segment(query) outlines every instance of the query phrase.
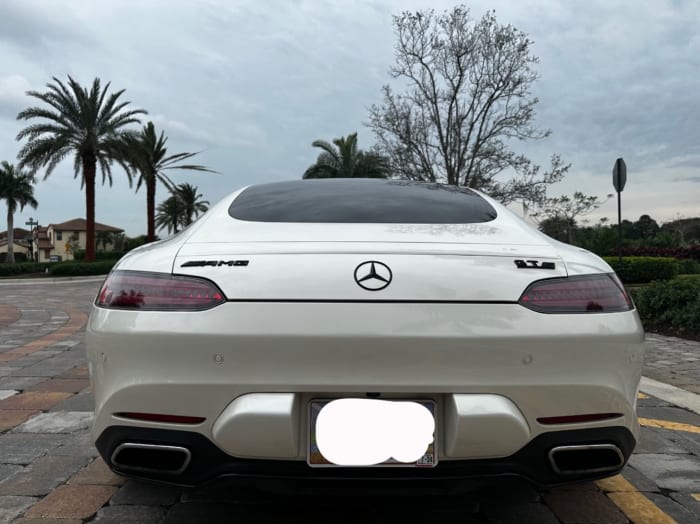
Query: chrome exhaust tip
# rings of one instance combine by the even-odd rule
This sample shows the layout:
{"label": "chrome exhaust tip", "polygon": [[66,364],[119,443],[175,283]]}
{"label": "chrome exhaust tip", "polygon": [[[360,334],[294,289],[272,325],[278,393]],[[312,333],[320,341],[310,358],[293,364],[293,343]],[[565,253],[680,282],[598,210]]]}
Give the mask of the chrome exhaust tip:
{"label": "chrome exhaust tip", "polygon": [[573,445],[553,447],[548,455],[551,466],[557,474],[564,475],[589,474],[612,472],[618,470],[623,466],[625,461],[624,456],[619,447],[613,444],[590,444],[586,445]]}
{"label": "chrome exhaust tip", "polygon": [[176,475],[183,473],[191,461],[191,453],[187,448],[179,446],[127,442],[121,444],[116,448],[111,456],[111,463],[116,469],[128,472],[159,473],[159,474]]}

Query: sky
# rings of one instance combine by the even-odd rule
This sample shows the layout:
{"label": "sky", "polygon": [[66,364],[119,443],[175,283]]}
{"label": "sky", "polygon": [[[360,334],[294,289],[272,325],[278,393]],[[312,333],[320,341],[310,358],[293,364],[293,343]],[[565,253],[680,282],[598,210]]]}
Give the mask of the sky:
{"label": "sky", "polygon": [[[174,182],[191,182],[212,205],[236,189],[251,184],[298,178],[319,154],[312,141],[333,139],[357,131],[360,148],[369,150],[376,138],[366,125],[369,105],[381,102],[381,85],[394,83],[388,73],[394,57],[392,15],[406,10],[451,8],[456,2],[437,0],[199,0],[101,0],[1,0],[0,5],[0,158],[14,163],[21,144],[14,139],[24,123],[16,120],[17,112],[39,101],[25,95],[28,90],[43,91],[54,76],[65,82],[68,74],[86,86],[97,76],[113,90],[126,89],[122,99],[149,112],[145,119],[167,134],[169,153],[200,151],[195,160],[220,174],[171,170]],[[628,169],[627,184],[622,194],[622,218],[633,220],[646,213],[660,222],[700,215],[700,7],[697,0],[589,0],[583,3],[564,0],[480,0],[467,3],[475,19],[493,8],[500,23],[512,25],[528,34],[539,61],[533,94],[539,98],[535,125],[553,132],[546,140],[516,143],[516,150],[545,166],[554,152],[573,165],[565,180],[548,188],[550,197],[581,191],[602,197],[613,192],[611,171],[616,158],[623,157]],[[84,195],[69,158],[45,180],[41,171],[35,192],[39,209],[26,208],[15,216],[16,227],[32,217],[44,225],[86,216]],[[122,170],[115,166],[113,186],[96,186],[96,221],[124,229],[129,237],[146,233],[145,190],[135,193]],[[603,216],[617,222],[617,199],[610,199],[587,218],[593,223]],[[6,205],[0,201],[0,229],[5,229]],[[158,189],[157,202],[168,196],[164,186]]]}

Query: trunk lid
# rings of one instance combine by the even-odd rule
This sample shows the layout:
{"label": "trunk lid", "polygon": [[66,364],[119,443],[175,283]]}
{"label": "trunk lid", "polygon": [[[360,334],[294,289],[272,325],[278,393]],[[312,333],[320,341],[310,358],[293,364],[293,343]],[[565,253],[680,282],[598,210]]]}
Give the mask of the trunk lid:
{"label": "trunk lid", "polygon": [[[185,244],[174,261],[173,273],[205,277],[216,283],[229,300],[250,301],[330,301],[491,302],[515,302],[531,281],[568,275],[564,264],[552,246],[444,243],[359,242],[251,242],[245,243],[210,242]],[[528,260],[554,264],[552,269],[519,268]],[[372,261],[378,278],[372,276]],[[359,281],[369,276],[363,287]],[[386,286],[382,286],[382,279],[390,280]]]}

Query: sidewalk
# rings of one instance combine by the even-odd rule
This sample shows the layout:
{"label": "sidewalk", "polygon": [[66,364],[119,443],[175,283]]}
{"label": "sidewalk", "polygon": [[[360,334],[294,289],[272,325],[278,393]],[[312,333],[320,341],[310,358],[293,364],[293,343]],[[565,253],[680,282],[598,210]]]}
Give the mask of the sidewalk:
{"label": "sidewalk", "polygon": [[379,499],[345,499],[337,504],[321,497],[300,500],[248,493],[223,481],[191,490],[130,480],[111,473],[96,453],[89,430],[93,405],[86,365],[84,338],[88,311],[104,276],[71,280],[47,279],[32,281],[0,281],[0,523],[22,524],[59,522],[63,524],[141,522],[173,524],[196,522],[409,522],[420,520],[425,522],[575,524],[700,524],[700,357],[700,342],[652,334],[647,335],[644,374],[638,405],[642,437],[623,474],[599,482],[542,490],[529,486],[513,487],[505,482],[485,489],[452,508],[440,504],[441,499],[384,502]]}
{"label": "sidewalk", "polygon": [[652,333],[646,333],[646,346],[644,368],[644,375],[655,380],[695,393],[700,394],[700,341],[695,341],[660,335]]}

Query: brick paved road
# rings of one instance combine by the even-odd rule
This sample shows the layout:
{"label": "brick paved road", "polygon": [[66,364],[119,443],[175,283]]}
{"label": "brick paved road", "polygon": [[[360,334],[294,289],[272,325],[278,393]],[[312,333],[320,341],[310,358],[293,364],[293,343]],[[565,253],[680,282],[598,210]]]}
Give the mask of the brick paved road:
{"label": "brick paved road", "polygon": [[[89,305],[100,282],[82,282],[11,284],[0,282],[0,523],[157,522],[406,522],[415,521],[475,523],[653,523],[674,522],[700,524],[700,416],[653,397],[641,399],[639,412],[644,422],[641,442],[622,476],[600,482],[550,490],[537,490],[522,483],[501,483],[462,497],[307,497],[292,499],[277,495],[251,494],[228,482],[220,481],[203,488],[189,490],[128,480],[112,474],[98,457],[89,437],[92,404],[84,354],[84,326]],[[645,376],[700,393],[700,343],[649,335]]]}

